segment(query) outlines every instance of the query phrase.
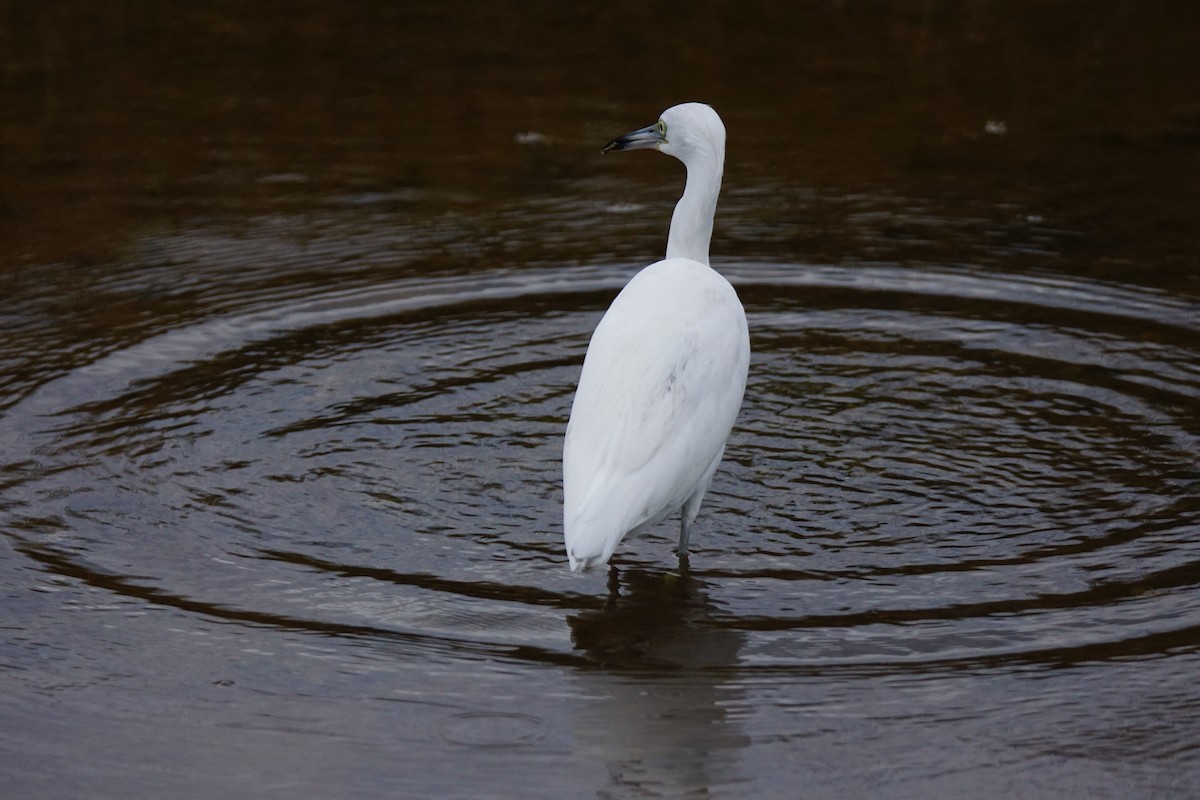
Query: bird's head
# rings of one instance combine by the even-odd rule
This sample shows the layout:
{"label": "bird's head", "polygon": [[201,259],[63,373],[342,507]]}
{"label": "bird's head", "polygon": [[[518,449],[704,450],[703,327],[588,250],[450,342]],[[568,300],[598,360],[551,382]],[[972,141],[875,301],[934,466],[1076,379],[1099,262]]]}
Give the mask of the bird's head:
{"label": "bird's head", "polygon": [[605,146],[602,152],[642,149],[655,149],[675,157],[688,164],[698,157],[712,160],[723,165],[726,131],[720,118],[710,106],[695,102],[676,105],[664,111],[656,123],[614,139]]}

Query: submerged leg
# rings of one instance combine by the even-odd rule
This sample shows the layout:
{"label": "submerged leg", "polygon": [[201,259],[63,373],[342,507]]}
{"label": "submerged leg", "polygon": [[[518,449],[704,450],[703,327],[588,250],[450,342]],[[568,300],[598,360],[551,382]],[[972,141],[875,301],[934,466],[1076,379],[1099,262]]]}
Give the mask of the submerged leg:
{"label": "submerged leg", "polygon": [[678,569],[680,577],[686,577],[688,574],[690,566],[689,558],[687,552],[680,552],[677,554],[678,560]]}
{"label": "submerged leg", "polygon": [[695,517],[695,513],[688,514],[690,502],[681,509],[681,526],[679,544],[677,550],[679,572],[681,576],[686,575],[689,567],[689,562],[687,549],[690,533],[691,525]]}
{"label": "submerged leg", "polygon": [[607,584],[608,594],[605,605],[609,608],[615,606],[616,602],[620,595],[620,584],[618,567],[610,562],[610,566]]}

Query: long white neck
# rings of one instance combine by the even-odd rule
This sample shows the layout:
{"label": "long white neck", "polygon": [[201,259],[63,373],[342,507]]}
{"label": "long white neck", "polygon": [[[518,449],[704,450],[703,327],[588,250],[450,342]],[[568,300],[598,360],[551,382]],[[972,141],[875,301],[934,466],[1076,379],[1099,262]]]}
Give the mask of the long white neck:
{"label": "long white neck", "polygon": [[722,180],[724,153],[711,153],[697,154],[686,162],[687,176],[684,192],[674,209],[667,245],[666,256],[670,258],[683,257],[709,266],[709,249],[716,206]]}

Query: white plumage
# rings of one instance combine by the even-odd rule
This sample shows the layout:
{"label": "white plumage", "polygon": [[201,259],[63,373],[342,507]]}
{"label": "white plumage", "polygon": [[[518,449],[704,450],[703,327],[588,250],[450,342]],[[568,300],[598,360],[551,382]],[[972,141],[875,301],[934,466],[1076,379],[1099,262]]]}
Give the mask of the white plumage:
{"label": "white plumage", "polygon": [[733,287],[709,265],[708,250],[724,164],[725,129],[716,112],[704,104],[690,103],[667,109],[657,123],[614,140],[604,150],[654,148],[680,159],[687,168],[686,187],[673,213],[666,258],[643,269],[620,292],[596,328],[587,351],[566,434],[563,457],[565,542],[571,570],[586,571],[605,564],[626,534],[661,521],[678,510],[681,514],[680,555],[686,552],[690,528],[720,459],[743,398],[749,362],[749,337],[744,311]]}

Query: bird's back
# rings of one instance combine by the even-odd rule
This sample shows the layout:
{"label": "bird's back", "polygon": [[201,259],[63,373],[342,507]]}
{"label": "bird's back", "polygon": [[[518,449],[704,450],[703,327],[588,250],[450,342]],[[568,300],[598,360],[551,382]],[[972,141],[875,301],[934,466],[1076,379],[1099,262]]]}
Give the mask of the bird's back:
{"label": "bird's back", "polygon": [[592,335],[564,443],[564,520],[567,550],[573,563],[586,567],[605,562],[626,532],[658,521],[680,508],[704,484],[721,453],[742,401],[749,362],[749,341],[744,311],[732,286],[711,268],[689,259],[671,258],[644,268],[619,294]]}

